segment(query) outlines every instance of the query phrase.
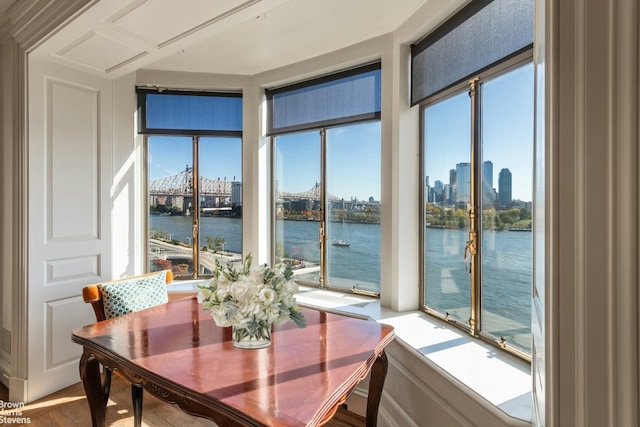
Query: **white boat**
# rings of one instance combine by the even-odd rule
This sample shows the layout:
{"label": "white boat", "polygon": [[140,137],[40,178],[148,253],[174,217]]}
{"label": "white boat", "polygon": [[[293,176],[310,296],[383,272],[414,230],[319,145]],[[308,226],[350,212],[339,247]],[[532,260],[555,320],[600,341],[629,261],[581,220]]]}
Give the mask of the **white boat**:
{"label": "white boat", "polygon": [[345,247],[349,247],[350,243],[348,231],[343,217],[343,233],[346,237],[346,241],[345,239],[334,239],[332,243],[335,246]]}

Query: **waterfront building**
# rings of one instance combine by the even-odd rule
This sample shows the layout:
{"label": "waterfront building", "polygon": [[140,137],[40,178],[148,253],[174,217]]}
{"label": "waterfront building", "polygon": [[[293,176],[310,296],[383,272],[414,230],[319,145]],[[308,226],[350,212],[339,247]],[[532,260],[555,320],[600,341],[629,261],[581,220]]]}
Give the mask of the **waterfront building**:
{"label": "waterfront building", "polygon": [[469,162],[465,162],[456,164],[456,203],[460,205],[470,204],[471,180],[471,167]]}
{"label": "waterfront building", "polygon": [[503,168],[499,174],[499,182],[498,191],[499,203],[500,207],[504,208],[512,206],[512,174],[508,168]]}
{"label": "waterfront building", "polygon": [[435,202],[438,203],[442,203],[443,201],[443,191],[444,189],[443,182],[439,180],[436,180],[434,184]]}
{"label": "waterfront building", "polygon": [[230,201],[232,206],[242,206],[242,183],[234,180],[232,182],[231,197]]}

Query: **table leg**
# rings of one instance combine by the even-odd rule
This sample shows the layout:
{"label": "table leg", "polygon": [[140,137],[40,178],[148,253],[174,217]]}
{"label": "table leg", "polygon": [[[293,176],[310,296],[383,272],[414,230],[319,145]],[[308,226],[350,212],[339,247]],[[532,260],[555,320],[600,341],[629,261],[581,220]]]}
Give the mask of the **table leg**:
{"label": "table leg", "polygon": [[141,385],[133,384],[131,386],[132,398],[134,417],[134,427],[141,427],[142,417],[143,395],[143,389]]}
{"label": "table leg", "polygon": [[80,375],[90,409],[93,427],[104,427],[106,418],[106,403],[105,394],[101,379],[100,368],[100,364],[93,354],[89,352],[85,349],[81,358],[79,367]]}
{"label": "table leg", "polygon": [[366,413],[366,427],[377,427],[377,422],[378,410],[388,366],[388,361],[384,350],[377,358],[372,366],[368,393]]}

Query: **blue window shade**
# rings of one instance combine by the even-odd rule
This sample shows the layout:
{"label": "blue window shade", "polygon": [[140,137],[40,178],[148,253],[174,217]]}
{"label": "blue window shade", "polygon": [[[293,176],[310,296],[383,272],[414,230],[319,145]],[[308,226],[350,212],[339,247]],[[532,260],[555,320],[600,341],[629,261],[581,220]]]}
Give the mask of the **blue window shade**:
{"label": "blue window shade", "polygon": [[534,0],[474,0],[430,35],[412,47],[411,84],[411,101],[414,105],[435,94],[473,76],[499,62],[530,48],[533,44],[534,30]]}
{"label": "blue window shade", "polygon": [[372,65],[273,90],[266,90],[269,112],[268,131],[269,135],[320,128],[321,127],[379,119],[381,107],[380,86],[381,75],[380,64]]}
{"label": "blue window shade", "polygon": [[141,133],[173,133],[206,134],[235,134],[242,131],[242,97],[238,94],[220,94],[181,92],[149,92],[140,89],[138,93],[141,119]]}

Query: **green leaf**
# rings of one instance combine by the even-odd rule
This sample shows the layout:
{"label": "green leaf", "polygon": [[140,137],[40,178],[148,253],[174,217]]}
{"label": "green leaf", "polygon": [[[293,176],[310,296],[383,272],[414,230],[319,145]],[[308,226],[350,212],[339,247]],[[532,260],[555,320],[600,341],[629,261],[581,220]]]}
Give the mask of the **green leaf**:
{"label": "green leaf", "polygon": [[249,274],[251,268],[252,262],[252,255],[250,251],[246,256],[245,258],[244,265],[244,275]]}
{"label": "green leaf", "polygon": [[306,327],[306,320],[301,310],[297,309],[298,310],[292,310],[290,314],[291,319],[295,324],[298,328],[302,328]]}

